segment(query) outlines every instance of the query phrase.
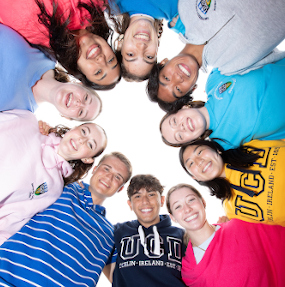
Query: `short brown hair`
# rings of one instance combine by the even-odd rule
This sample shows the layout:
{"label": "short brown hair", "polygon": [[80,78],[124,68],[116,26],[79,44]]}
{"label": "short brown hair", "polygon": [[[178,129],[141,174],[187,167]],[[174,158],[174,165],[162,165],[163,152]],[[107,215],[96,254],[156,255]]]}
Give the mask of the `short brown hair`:
{"label": "short brown hair", "polygon": [[159,180],[155,177],[149,174],[143,175],[142,173],[141,175],[137,175],[132,178],[129,185],[127,189],[127,193],[130,200],[131,198],[131,197],[141,189],[144,188],[148,191],[146,192],[154,191],[158,191],[160,194],[160,196],[163,192],[164,188],[161,184]]}
{"label": "short brown hair", "polygon": [[105,160],[109,157],[112,156],[113,156],[119,159],[126,167],[128,171],[128,177],[126,178],[124,183],[125,183],[129,180],[132,175],[132,167],[131,163],[126,156],[119,152],[113,152],[109,154],[105,154],[100,160],[98,164],[98,166]]}

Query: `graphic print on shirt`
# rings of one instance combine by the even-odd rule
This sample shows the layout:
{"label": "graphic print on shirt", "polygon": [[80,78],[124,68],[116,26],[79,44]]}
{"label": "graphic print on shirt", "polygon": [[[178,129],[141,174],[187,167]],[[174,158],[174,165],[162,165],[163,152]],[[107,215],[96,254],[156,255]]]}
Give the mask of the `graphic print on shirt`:
{"label": "graphic print on shirt", "polygon": [[[182,256],[181,252],[182,248],[182,240],[174,237],[167,236],[166,242],[163,242],[163,240],[160,236],[160,254],[155,256],[154,251],[154,234],[150,234],[145,238],[148,250],[148,254],[144,253],[145,255],[139,254],[143,252],[139,235],[138,234],[131,236],[123,237],[120,242],[121,245],[120,250],[120,257],[125,261],[119,264],[119,268],[123,268],[135,266],[164,266],[175,269],[181,271],[181,264]],[[168,245],[168,253],[169,254],[165,254],[165,249],[162,247]],[[167,255],[167,261],[162,257],[165,255]],[[148,259],[143,261],[143,257]]]}
{"label": "graphic print on shirt", "polygon": [[211,6],[215,12],[216,8],[216,0],[196,0],[196,9],[198,17],[202,20],[208,20],[207,14]]}
{"label": "graphic print on shirt", "polygon": [[220,82],[217,86],[214,92],[214,97],[218,100],[222,100],[223,98],[223,93],[227,91],[227,94],[231,94],[235,85],[236,81],[235,79],[230,79],[232,80],[228,80],[225,82]]}
{"label": "graphic print on shirt", "polygon": [[[274,148],[258,149],[253,149],[258,151],[261,158],[260,157],[254,165],[259,167],[256,170],[252,169],[235,168],[228,166],[227,167],[236,171],[237,174],[235,179],[231,179],[231,186],[234,190],[235,197],[234,201],[235,207],[235,214],[255,220],[260,222],[264,221],[266,216],[268,221],[273,221],[273,196],[275,173],[275,168],[278,154],[280,147],[272,147]],[[265,198],[262,201],[261,198]]]}
{"label": "graphic print on shirt", "polygon": [[34,196],[37,196],[45,193],[48,192],[48,186],[46,182],[45,182],[41,184],[35,189],[37,190],[34,190],[34,185],[32,182],[32,191],[30,193],[29,198],[32,199],[33,199]]}

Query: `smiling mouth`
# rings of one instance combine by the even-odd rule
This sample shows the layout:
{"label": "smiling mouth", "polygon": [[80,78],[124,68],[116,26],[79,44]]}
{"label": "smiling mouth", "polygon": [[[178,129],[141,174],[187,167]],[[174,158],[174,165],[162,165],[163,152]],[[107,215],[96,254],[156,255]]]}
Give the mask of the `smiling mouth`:
{"label": "smiling mouth", "polygon": [[198,217],[198,213],[195,214],[189,217],[185,218],[185,221],[188,222],[192,220],[197,218]]}
{"label": "smiling mouth", "polygon": [[105,187],[109,188],[110,187],[105,181],[101,180],[100,179],[100,183],[104,185]]}
{"label": "smiling mouth", "polygon": [[195,129],[193,125],[192,120],[191,118],[187,118],[187,122],[186,122],[188,129],[192,132],[194,132]]}
{"label": "smiling mouth", "polygon": [[141,212],[144,213],[148,213],[152,211],[152,209],[141,209]]}
{"label": "smiling mouth", "polygon": [[206,165],[203,169],[202,171],[204,174],[211,165],[211,161],[207,164]]}
{"label": "smiling mouth", "polygon": [[71,104],[73,96],[71,92],[70,94],[68,94],[66,101],[66,107],[69,108]]}
{"label": "smiling mouth", "polygon": [[72,140],[71,138],[70,143],[74,149],[75,150],[77,151],[77,148],[75,143],[73,139]]}
{"label": "smiling mouth", "polygon": [[96,44],[97,45],[92,45],[88,50],[86,54],[86,59],[92,59],[97,57],[101,51],[101,47],[100,46]]}
{"label": "smiling mouth", "polygon": [[148,33],[144,32],[140,32],[134,35],[135,40],[136,39],[146,41],[150,41],[150,35]]}
{"label": "smiling mouth", "polygon": [[181,72],[186,76],[189,78],[191,75],[189,67],[183,64],[178,64],[178,67]]}

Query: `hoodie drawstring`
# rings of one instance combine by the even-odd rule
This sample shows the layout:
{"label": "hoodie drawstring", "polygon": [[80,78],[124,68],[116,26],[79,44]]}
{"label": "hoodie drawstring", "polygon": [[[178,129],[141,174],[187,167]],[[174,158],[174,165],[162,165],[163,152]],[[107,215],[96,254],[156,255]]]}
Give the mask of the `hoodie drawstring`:
{"label": "hoodie drawstring", "polygon": [[[156,226],[153,226],[154,240],[154,248],[153,253],[156,255],[160,255],[160,240],[158,231]],[[145,235],[142,227],[141,224],[138,228],[138,232],[140,237],[141,246],[142,245],[144,249],[144,254],[148,256],[149,255],[149,251],[147,250],[147,246],[145,238]]]}

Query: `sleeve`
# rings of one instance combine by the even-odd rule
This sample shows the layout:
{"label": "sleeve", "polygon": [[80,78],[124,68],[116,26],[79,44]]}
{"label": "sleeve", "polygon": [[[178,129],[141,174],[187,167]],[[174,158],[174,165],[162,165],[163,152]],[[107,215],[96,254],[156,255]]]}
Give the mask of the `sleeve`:
{"label": "sleeve", "polygon": [[108,265],[112,263],[115,263],[117,258],[117,250],[115,246],[114,246],[112,251],[107,262],[106,261],[106,265]]}

